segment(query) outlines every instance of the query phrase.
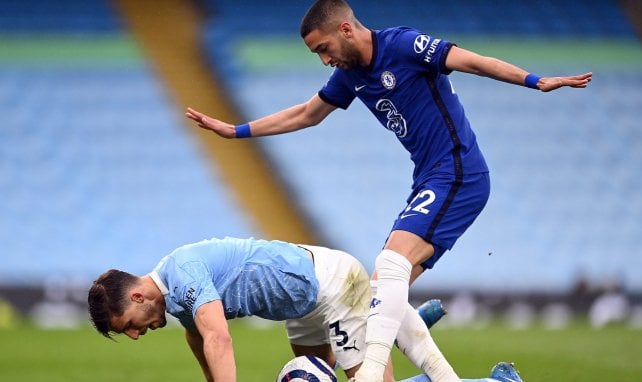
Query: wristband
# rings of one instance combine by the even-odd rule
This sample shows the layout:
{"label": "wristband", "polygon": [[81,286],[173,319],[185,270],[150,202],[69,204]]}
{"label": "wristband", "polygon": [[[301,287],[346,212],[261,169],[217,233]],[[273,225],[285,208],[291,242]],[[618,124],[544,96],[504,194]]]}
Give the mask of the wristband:
{"label": "wristband", "polygon": [[525,86],[534,89],[540,89],[536,86],[538,82],[541,78],[542,77],[534,74],[528,74],[525,79]]}
{"label": "wristband", "polygon": [[235,126],[235,130],[236,138],[247,138],[251,137],[251,132],[250,128],[249,123],[245,123],[245,124]]}

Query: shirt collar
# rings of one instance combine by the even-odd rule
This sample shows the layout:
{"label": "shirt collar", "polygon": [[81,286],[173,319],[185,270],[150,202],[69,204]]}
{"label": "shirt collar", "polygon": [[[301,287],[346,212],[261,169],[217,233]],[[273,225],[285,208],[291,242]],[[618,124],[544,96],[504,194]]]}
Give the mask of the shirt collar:
{"label": "shirt collar", "polygon": [[375,30],[371,30],[372,46],[372,54],[370,62],[364,69],[367,72],[371,72],[374,67],[376,63],[378,52],[378,46],[377,31]]}
{"label": "shirt collar", "polygon": [[169,294],[169,291],[167,287],[163,282],[159,275],[156,271],[153,271],[148,274],[160,290],[163,295],[165,295]]}

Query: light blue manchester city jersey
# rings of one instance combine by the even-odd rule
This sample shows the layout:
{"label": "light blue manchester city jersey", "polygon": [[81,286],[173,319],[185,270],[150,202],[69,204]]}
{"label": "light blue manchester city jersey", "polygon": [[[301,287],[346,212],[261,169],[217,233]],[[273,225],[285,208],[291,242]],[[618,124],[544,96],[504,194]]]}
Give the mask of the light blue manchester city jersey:
{"label": "light blue manchester city jersey", "polygon": [[306,250],[290,243],[252,239],[225,238],[221,239],[211,239],[180,247],[161,260],[152,273],[155,278],[163,283],[167,293],[165,297],[167,312],[180,320],[184,327],[194,327],[194,316],[201,305],[216,300],[222,300],[226,319],[253,315],[272,320],[283,320],[301,317],[313,310],[316,304],[319,286],[314,270],[314,265]]}

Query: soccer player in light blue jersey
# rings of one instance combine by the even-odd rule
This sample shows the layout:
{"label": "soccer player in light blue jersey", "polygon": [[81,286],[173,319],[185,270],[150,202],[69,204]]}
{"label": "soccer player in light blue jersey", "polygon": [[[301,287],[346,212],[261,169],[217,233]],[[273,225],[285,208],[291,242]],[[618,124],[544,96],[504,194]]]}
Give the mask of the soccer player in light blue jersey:
{"label": "soccer player in light blue jersey", "polygon": [[[208,381],[236,382],[236,365],[227,320],[247,316],[256,316],[275,321],[285,320],[288,337],[295,356],[312,355],[321,358],[334,367],[341,366],[348,378],[352,378],[362,364],[364,357],[366,322],[371,295],[370,281],[367,272],[356,259],[347,253],[322,247],[252,239],[223,238],[206,240],[180,247],[162,259],[149,274],[139,277],[114,269],[105,272],[93,284],[88,293],[90,320],[100,333],[109,338],[114,334],[123,333],[136,341],[150,329],[154,330],[166,326],[166,312],[177,318],[186,330],[186,339]],[[436,322],[444,313],[443,308],[432,300],[421,308],[428,326]],[[398,340],[400,348],[412,341],[409,334],[400,331]],[[386,382],[395,382],[389,366],[386,370]]]}
{"label": "soccer player in light blue jersey", "polygon": [[[489,198],[490,186],[487,166],[460,101],[448,77],[452,70],[469,73],[546,92],[563,87],[585,88],[592,79],[592,73],[562,77],[541,77],[499,59],[479,55],[447,41],[408,27],[395,27],[382,30],[370,30],[361,24],[344,0],[318,0],[311,6],[301,22],[301,36],[308,48],[319,56],[323,64],[333,66],[335,70],[321,90],[306,102],[238,126],[213,118],[191,108],[187,108],[186,115],[200,126],[226,138],[243,138],[286,133],[316,125],[338,108],[346,109],[355,98],[359,98],[382,124],[395,135],[410,155],[414,165],[412,190],[396,219],[383,249],[377,257],[372,278],[378,283],[368,320],[366,359],[356,378],[358,382],[380,382],[391,348],[400,328],[414,328],[419,330],[422,325],[415,311],[407,306],[409,285],[426,269],[432,268],[442,255],[450,249],[481,212]],[[436,349],[418,342],[405,353],[436,382],[459,380],[456,373]]]}
{"label": "soccer player in light blue jersey", "polygon": [[[315,314],[320,315],[316,308],[326,308],[320,292],[320,280],[315,271],[315,264],[319,267],[326,265],[326,252],[318,253],[315,263],[311,251],[300,246],[278,241],[226,238],[208,240],[180,247],[162,259],[149,275],[138,277],[119,270],[109,270],[95,281],[88,294],[90,318],[98,331],[109,338],[112,333],[123,333],[135,340],[150,330],[164,327],[166,323],[165,312],[177,318],[186,329],[186,338],[208,381],[236,381],[236,370],[231,340],[226,320],[246,316],[256,316],[271,320],[292,320]],[[301,327],[288,329],[295,353],[325,351],[322,357],[331,364],[329,345],[307,347],[309,342],[318,338],[324,339],[328,331],[315,331],[306,320],[287,322]],[[365,315],[368,295],[356,296],[358,289],[354,289],[354,300],[364,299],[363,303],[345,309],[347,317],[325,316],[335,318],[337,327],[346,318],[346,326],[351,325],[358,308]],[[341,251],[335,264],[345,266],[344,277],[365,273],[359,262]],[[353,367],[351,353],[347,352],[346,367]],[[364,285],[360,290],[368,291],[368,278],[366,273]],[[313,345],[326,344],[321,341]]]}

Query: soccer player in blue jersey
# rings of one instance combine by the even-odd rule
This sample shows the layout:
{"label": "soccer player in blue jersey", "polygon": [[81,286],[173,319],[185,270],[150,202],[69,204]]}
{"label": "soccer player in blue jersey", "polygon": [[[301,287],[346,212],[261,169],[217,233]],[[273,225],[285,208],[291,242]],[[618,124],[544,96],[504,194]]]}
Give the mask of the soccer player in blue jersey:
{"label": "soccer player in blue jersey", "polygon": [[150,274],[140,277],[118,270],[107,271],[95,281],[88,294],[89,309],[91,320],[98,331],[109,338],[112,333],[123,333],[136,340],[150,329],[154,330],[166,326],[165,311],[177,318],[186,329],[186,338],[208,381],[236,381],[236,370],[233,350],[226,320],[247,316],[256,316],[275,321],[285,320],[289,339],[295,355],[314,355],[322,358],[331,365],[340,364],[348,377],[352,377],[364,358],[359,350],[364,348],[366,317],[371,296],[368,273],[356,259],[344,252],[313,246],[301,246],[279,241],[225,238],[207,240],[180,247],[161,260]]}
{"label": "soccer player in blue jersey", "polygon": [[[236,366],[227,320],[252,315],[275,321],[284,320],[292,349],[296,356],[313,355],[322,358],[330,365],[339,364],[349,378],[354,376],[364,359],[366,321],[371,295],[369,277],[362,265],[347,253],[322,247],[252,239],[223,238],[206,240],[180,247],[161,260],[150,274],[140,277],[115,269],[107,271],[94,282],[88,293],[89,316],[97,330],[107,338],[116,333],[123,333],[136,341],[148,331],[164,327],[166,323],[165,312],[175,316],[186,329],[186,338],[208,381],[236,382]],[[500,382],[507,381],[505,370],[513,370],[509,364],[499,363],[490,374]],[[435,309],[423,311],[429,315],[426,326],[436,322],[443,314],[440,305],[430,304]],[[411,334],[401,331],[398,339],[400,348],[411,341]],[[389,367],[386,371],[386,382],[395,382]]]}
{"label": "soccer player in blue jersey", "polygon": [[[405,308],[409,286],[424,270],[432,267],[474,221],[486,204],[490,189],[488,169],[462,105],[447,76],[453,71],[469,73],[546,92],[563,87],[585,88],[592,79],[592,73],[562,77],[542,77],[498,59],[479,55],[447,41],[408,27],[397,27],[381,30],[370,30],[361,24],[344,0],[318,0],[311,6],[301,22],[301,36],[308,48],[319,56],[323,64],[333,66],[335,70],[321,90],[306,102],[238,126],[221,121],[188,107],[186,115],[200,126],[226,138],[242,138],[271,135],[290,132],[316,125],[338,108],[345,109],[358,97],[382,124],[394,134],[409,152],[414,165],[412,191],[396,219],[383,249],[376,259],[373,280],[377,280],[377,292],[373,298],[367,332],[368,347],[365,361],[357,376],[357,382],[381,381],[390,350],[400,327],[421,327],[416,311]],[[432,379],[437,382],[457,380],[456,374],[443,357],[432,356],[433,350],[415,346],[410,351],[415,353],[413,357]]]}

